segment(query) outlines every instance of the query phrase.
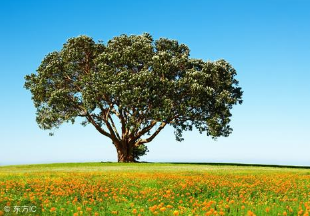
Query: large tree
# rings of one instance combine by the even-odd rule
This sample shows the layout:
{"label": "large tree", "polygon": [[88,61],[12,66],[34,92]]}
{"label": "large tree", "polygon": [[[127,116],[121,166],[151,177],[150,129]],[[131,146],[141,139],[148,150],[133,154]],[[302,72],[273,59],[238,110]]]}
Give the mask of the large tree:
{"label": "large tree", "polygon": [[45,129],[57,128],[64,122],[74,122],[77,117],[84,118],[83,125],[91,124],[103,135],[111,139],[113,144],[116,148],[119,162],[132,162],[147,150],[145,144],[151,142],[168,124],[175,129],[176,140],[183,141],[182,132],[195,128],[211,137],[228,136],[232,131],[229,125],[232,106],[242,102],[242,92],[235,77],[236,73],[235,69],[223,59],[213,62],[189,57],[189,48],[175,40],[163,38],[154,41],[150,34],[128,36],[124,35],[116,37],[104,44],[100,42],[96,43],[92,38],[85,36],[71,38],[65,43],[60,51],[55,51],[46,55],[35,73],[26,76],[25,88],[31,91],[34,104],[37,110],[36,120],[40,128]]}

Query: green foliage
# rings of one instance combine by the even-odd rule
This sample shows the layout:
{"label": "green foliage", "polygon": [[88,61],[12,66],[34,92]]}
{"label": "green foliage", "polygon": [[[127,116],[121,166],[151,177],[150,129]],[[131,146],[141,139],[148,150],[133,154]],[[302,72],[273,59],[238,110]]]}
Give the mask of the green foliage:
{"label": "green foliage", "polygon": [[[82,117],[86,120],[83,124],[93,124],[98,131],[112,139],[118,149],[122,145],[121,141],[126,140],[129,146],[138,143],[143,144],[151,141],[167,124],[175,127],[175,136],[178,141],[183,140],[181,132],[195,128],[214,138],[221,136],[228,136],[232,130],[229,125],[232,105],[242,102],[242,92],[235,77],[236,71],[226,60],[220,60],[213,62],[189,58],[189,47],[174,40],[162,38],[154,41],[150,33],[142,35],[123,35],[116,37],[104,44],[94,42],[92,38],[84,36],[69,39],[60,51],[56,51],[49,54],[44,58],[36,73],[26,76],[25,88],[31,91],[34,104],[37,110],[37,122],[42,129],[58,128],[63,122],[73,122],[78,117]],[[121,129],[112,121],[118,118]]]}
{"label": "green foliage", "polygon": [[133,148],[133,156],[135,161],[137,161],[141,158],[139,157],[146,155],[147,151],[148,153],[149,151],[146,145],[142,144],[138,146]]}

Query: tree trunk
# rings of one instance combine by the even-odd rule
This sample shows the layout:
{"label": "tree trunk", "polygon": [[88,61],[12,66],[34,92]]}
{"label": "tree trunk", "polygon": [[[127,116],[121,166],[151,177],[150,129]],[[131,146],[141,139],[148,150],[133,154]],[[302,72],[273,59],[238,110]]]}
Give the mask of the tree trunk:
{"label": "tree trunk", "polygon": [[133,151],[133,147],[127,146],[126,144],[122,146],[117,149],[118,158],[118,162],[127,162],[125,163],[132,162],[136,162],[134,158]]}

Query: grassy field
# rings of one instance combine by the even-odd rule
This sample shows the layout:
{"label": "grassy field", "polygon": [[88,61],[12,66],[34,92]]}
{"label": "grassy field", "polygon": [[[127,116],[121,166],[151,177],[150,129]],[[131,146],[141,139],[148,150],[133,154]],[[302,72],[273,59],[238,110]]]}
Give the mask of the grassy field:
{"label": "grassy field", "polygon": [[128,164],[106,163],[74,163],[70,164],[56,164],[38,165],[6,166],[0,167],[0,215],[9,215],[2,210],[5,205],[13,206],[28,203],[38,206],[43,211],[38,215],[147,215],[308,215],[310,211],[310,169],[221,165],[191,164],[166,164],[150,163]]}

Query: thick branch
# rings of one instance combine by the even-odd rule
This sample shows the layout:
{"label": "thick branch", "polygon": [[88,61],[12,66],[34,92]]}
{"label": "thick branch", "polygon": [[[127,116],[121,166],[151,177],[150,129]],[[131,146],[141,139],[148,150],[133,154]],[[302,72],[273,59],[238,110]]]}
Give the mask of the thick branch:
{"label": "thick branch", "polygon": [[114,141],[118,141],[120,140],[119,137],[118,133],[115,127],[115,130],[114,130],[111,125],[109,121],[110,112],[111,106],[107,109],[103,109],[103,107],[100,107],[103,113],[102,119],[106,125],[111,135],[111,139]]}
{"label": "thick branch", "polygon": [[121,109],[118,113],[114,108],[110,111],[113,113],[120,119],[122,134],[122,139],[126,138],[123,136],[126,136],[126,125],[124,117],[122,114]]}
{"label": "thick branch", "polygon": [[112,129],[113,129],[116,136],[119,140],[121,140],[120,136],[115,125],[113,120],[110,114],[108,114],[108,120],[110,120],[112,125]]}
{"label": "thick branch", "polygon": [[126,126],[128,119],[128,117],[125,110],[123,109],[120,110],[120,115],[122,116],[124,123],[124,125],[122,125],[122,129],[123,137],[122,136],[123,140],[125,138],[127,138],[129,131],[127,127]]}
{"label": "thick branch", "polygon": [[85,117],[86,117],[89,122],[92,123],[95,128],[102,134],[110,138],[111,139],[112,139],[111,135],[99,126],[94,120],[88,112]]}
{"label": "thick branch", "polygon": [[81,110],[82,114],[78,116],[82,117],[86,117],[86,118],[99,132],[105,136],[110,137],[108,138],[112,139],[111,134],[110,134],[103,129],[102,127],[97,124],[93,118],[89,113],[83,106],[79,105],[76,107]]}
{"label": "thick branch", "polygon": [[147,143],[152,141],[159,133],[167,124],[166,122],[162,122],[161,124],[157,129],[149,138],[140,140],[137,144],[137,145]]}
{"label": "thick branch", "polygon": [[[102,119],[103,119],[106,124],[107,127],[111,133],[112,137],[113,135],[119,140],[124,139],[126,134],[126,124],[124,116],[120,109],[118,112],[114,107],[113,103],[109,100],[107,95],[103,95],[103,97],[109,104],[109,108],[105,109],[104,108],[99,102],[99,106],[103,114],[104,114]],[[115,114],[120,120],[122,127],[121,126],[122,134],[122,138],[120,135],[110,114],[110,113]],[[115,105],[117,105],[116,103]],[[111,125],[110,123],[111,121]]]}
{"label": "thick branch", "polygon": [[133,143],[146,133],[148,132],[156,125],[157,121],[153,120],[148,126],[144,128],[135,135],[133,134],[131,139],[130,141],[131,145]]}

